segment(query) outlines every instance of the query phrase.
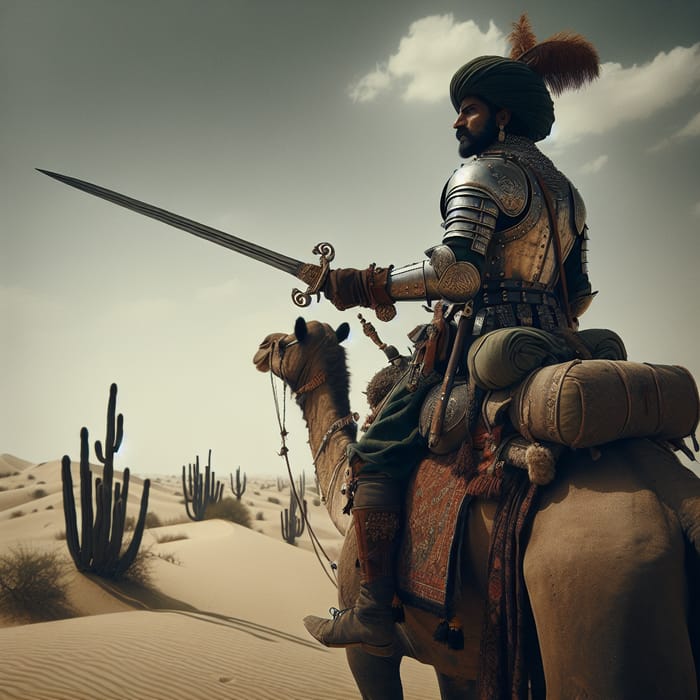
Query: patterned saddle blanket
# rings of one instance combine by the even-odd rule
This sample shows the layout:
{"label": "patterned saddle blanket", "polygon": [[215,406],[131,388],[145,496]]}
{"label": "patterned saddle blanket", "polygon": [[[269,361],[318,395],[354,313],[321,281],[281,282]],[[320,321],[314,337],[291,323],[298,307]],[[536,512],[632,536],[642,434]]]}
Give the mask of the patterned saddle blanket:
{"label": "patterned saddle blanket", "polygon": [[399,552],[397,572],[399,597],[403,602],[425,610],[445,620],[449,619],[449,604],[460,543],[466,519],[470,497],[467,493],[467,479],[456,477],[451,465],[447,464],[445,459],[431,455],[423,461],[413,474],[408,484],[404,530]]}
{"label": "patterned saddle blanket", "polygon": [[[527,691],[510,694],[510,688],[528,688],[524,657],[524,640],[534,625],[527,607],[521,603],[528,598],[523,588],[521,539],[535,513],[537,486],[529,482],[526,471],[513,469],[506,479],[503,474],[485,475],[477,469],[460,474],[459,469],[465,456],[462,450],[449,456],[432,455],[421,462],[409,482],[404,533],[399,552],[398,577],[398,595],[403,603],[428,611],[440,618],[433,637],[456,650],[464,647],[462,623],[481,625],[482,638],[479,665],[480,687],[486,691],[481,697],[527,697]],[[499,499],[490,548],[488,581],[483,620],[460,621],[452,614],[451,603],[457,579],[459,554],[466,528],[470,500],[475,496],[495,497]],[[539,673],[536,660],[539,653],[536,645],[530,649],[534,672]]]}

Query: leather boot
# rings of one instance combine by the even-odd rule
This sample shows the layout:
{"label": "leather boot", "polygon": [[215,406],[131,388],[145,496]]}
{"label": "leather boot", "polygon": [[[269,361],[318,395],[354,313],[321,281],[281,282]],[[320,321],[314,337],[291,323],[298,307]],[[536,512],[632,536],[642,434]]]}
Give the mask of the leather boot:
{"label": "leather boot", "polygon": [[360,566],[360,591],[353,607],[342,610],[331,608],[332,619],[328,620],[314,616],[304,618],[305,626],[312,636],[328,647],[360,646],[369,653],[379,656],[389,656],[393,654],[394,622],[392,604],[395,591],[394,560],[400,520],[402,489],[397,481],[387,477],[369,476],[359,478],[352,511]]}

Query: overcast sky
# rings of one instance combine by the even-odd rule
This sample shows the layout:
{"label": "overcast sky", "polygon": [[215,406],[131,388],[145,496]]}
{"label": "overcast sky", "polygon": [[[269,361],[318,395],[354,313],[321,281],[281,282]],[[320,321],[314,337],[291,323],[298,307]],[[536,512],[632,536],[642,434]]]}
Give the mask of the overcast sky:
{"label": "overcast sky", "polygon": [[[116,463],[140,474],[173,474],[211,449],[214,470],[224,479],[239,466],[249,475],[284,474],[270,379],[255,370],[251,360],[259,341],[269,332],[290,330],[299,311],[289,298],[295,279],[191,236],[66,187],[35,171],[40,167],[92,181],[304,260],[318,241],[333,242],[337,266],[402,265],[422,259],[424,250],[440,240],[439,194],[459,161],[447,88],[453,71],[477,54],[506,54],[506,35],[524,8],[539,39],[568,28],[583,34],[599,48],[602,76],[592,87],[557,99],[555,132],[540,145],[576,184],[589,210],[591,279],[599,294],[582,327],[614,327],[626,341],[631,360],[683,365],[700,377],[698,304],[700,197],[700,2],[687,0],[632,4],[626,0],[595,0],[584,3],[459,1],[375,0],[371,2],[226,0],[0,0],[0,194],[3,214],[0,235],[0,384],[0,451],[35,462],[78,456],[80,427],[88,426],[92,439],[103,439],[109,383],[119,385],[118,409],[125,415],[125,441]],[[363,388],[384,357],[362,334],[355,310],[341,313],[324,301],[305,310],[305,316],[353,326],[348,345],[353,409],[365,413]],[[405,351],[407,331],[430,317],[417,305],[403,305],[392,324],[376,324],[382,338]],[[293,469],[311,471],[305,429],[294,403],[286,411]]]}

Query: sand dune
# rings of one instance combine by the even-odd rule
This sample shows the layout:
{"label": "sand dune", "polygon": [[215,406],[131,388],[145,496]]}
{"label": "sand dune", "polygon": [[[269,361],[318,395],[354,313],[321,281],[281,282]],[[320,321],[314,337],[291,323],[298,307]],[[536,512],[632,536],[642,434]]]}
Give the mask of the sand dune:
{"label": "sand dune", "polygon": [[[7,618],[0,620],[1,698],[9,700],[129,700],[242,699],[340,700],[360,697],[341,650],[326,650],[309,637],[300,621],[306,613],[320,614],[336,601],[336,590],[314,554],[306,532],[293,547],[282,540],[278,513],[289,504],[289,490],[278,491],[275,481],[250,479],[243,499],[254,517],[251,529],[220,520],[173,522],[185,518],[179,475],[153,481],[149,509],[168,525],[146,530],[143,546],[152,553],[152,591],[122,585],[117,590],[102,580],[81,575],[71,566],[69,578],[70,600],[80,618],[19,625]],[[19,545],[68,553],[64,541],[56,538],[64,529],[59,460],[35,465],[7,454],[0,457],[0,553]],[[403,663],[406,700],[427,700],[440,697],[432,669],[408,659]],[[322,505],[315,505],[307,488],[311,522],[329,555],[336,556],[341,542]],[[133,476],[128,514],[137,514],[142,480]]]}

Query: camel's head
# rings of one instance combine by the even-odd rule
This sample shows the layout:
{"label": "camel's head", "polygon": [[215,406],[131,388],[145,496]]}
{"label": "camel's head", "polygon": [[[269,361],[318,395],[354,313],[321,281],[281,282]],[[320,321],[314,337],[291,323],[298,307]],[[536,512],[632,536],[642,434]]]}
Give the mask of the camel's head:
{"label": "camel's head", "polygon": [[300,393],[303,388],[314,382],[329,371],[327,366],[329,362],[336,363],[339,357],[342,361],[342,368],[345,369],[345,353],[339,344],[349,336],[349,325],[343,322],[335,331],[330,325],[316,321],[307,322],[301,317],[296,320],[293,334],[277,333],[269,334],[261,343],[252,361],[260,372],[271,372],[285,381],[292,391]]}

